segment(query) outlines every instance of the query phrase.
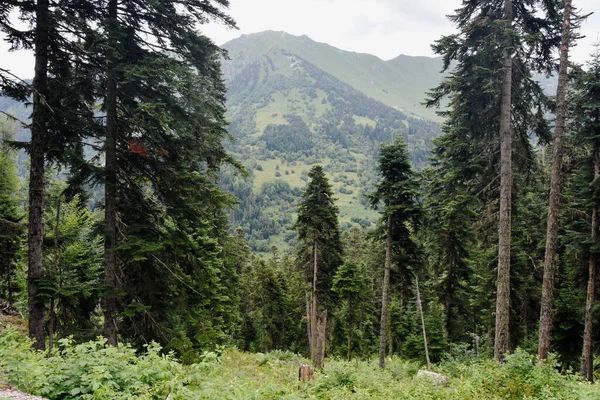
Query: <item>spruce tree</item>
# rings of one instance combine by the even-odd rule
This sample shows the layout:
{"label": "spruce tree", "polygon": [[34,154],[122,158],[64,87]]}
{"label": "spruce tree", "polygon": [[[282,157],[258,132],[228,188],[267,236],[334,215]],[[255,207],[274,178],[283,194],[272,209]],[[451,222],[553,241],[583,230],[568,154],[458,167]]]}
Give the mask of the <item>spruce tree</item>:
{"label": "spruce tree", "polygon": [[[43,276],[43,201],[45,164],[50,161],[66,162],[82,136],[88,135],[94,126],[92,107],[92,75],[81,71],[88,70],[87,54],[79,39],[81,33],[90,31],[87,19],[90,10],[88,2],[66,2],[51,0],[27,0],[20,2],[10,2],[0,7],[0,30],[5,34],[13,49],[34,49],[34,77],[30,86],[10,71],[2,70],[0,74],[0,92],[24,103],[29,93],[32,97],[31,138],[29,143],[21,144],[28,152],[30,158],[28,224],[28,299],[29,335],[35,340],[34,347],[39,350],[45,348],[44,313],[43,301],[39,297],[39,283]],[[19,12],[21,20],[30,25],[24,30],[13,26],[9,17],[11,12]]]}
{"label": "spruce tree", "polygon": [[[339,297],[341,301],[339,315],[344,317],[346,323],[347,347],[347,358],[351,361],[352,353],[353,334],[358,327],[358,322],[364,319],[364,309],[370,293],[369,288],[369,283],[364,266],[353,261],[346,261],[343,265],[339,267],[335,276],[334,276],[332,289]],[[338,318],[338,322],[341,322],[342,318]]]}
{"label": "spruce tree", "polygon": [[[533,1],[526,4],[509,0],[501,2],[490,0],[465,1],[450,19],[459,29],[459,33],[443,37],[432,48],[444,58],[444,69],[449,69],[453,61],[457,61],[456,69],[431,93],[427,105],[439,105],[441,98],[450,97],[450,110],[440,113],[448,117],[444,127],[446,148],[439,150],[448,154],[444,156],[455,171],[457,179],[465,181],[478,194],[490,193],[490,188],[497,189],[499,215],[498,220],[498,271],[496,301],[495,358],[501,360],[509,349],[511,210],[514,167],[529,167],[534,159],[528,135],[534,132],[546,140],[548,133],[543,116],[547,106],[547,100],[538,84],[532,78],[532,71],[549,73],[553,68],[552,54],[560,42],[561,6],[558,1]],[[518,155],[513,163],[513,153]],[[490,176],[494,177],[490,186]]]}
{"label": "spruce tree", "polygon": [[9,306],[13,306],[15,287],[13,281],[15,273],[14,267],[17,257],[17,253],[25,231],[22,221],[24,217],[18,208],[19,198],[18,199],[19,185],[15,163],[14,151],[10,148],[8,143],[12,138],[12,132],[9,123],[0,119],[0,258],[1,262],[0,267],[2,283],[2,293],[6,296]]}
{"label": "spruce tree", "polygon": [[574,45],[572,29],[573,11],[572,0],[565,0],[564,11],[564,19],[560,51],[559,73],[556,97],[556,123],[554,135],[552,169],[549,205],[547,222],[546,245],[544,264],[544,274],[540,315],[538,358],[544,361],[548,356],[551,341],[553,297],[555,268],[557,253],[558,229],[558,220],[561,204],[560,194],[562,189],[563,144],[567,121],[567,107],[566,100],[569,59],[569,47]]}
{"label": "spruce tree", "polygon": [[[191,234],[192,222],[207,213],[196,213],[202,201],[215,206],[216,212],[208,219],[218,221],[207,225],[204,219],[194,234],[206,238],[213,250],[203,253],[212,259],[223,250],[225,235],[221,221],[223,208],[229,205],[231,200],[215,189],[216,172],[223,162],[232,162],[221,142],[226,135],[224,115],[224,85],[221,77],[219,58],[224,54],[217,46],[198,32],[197,25],[213,19],[234,27],[234,21],[222,10],[228,6],[227,0],[203,1],[191,0],[122,2],[111,0],[101,3],[91,3],[88,20],[98,28],[84,33],[86,49],[94,65],[95,96],[102,100],[103,116],[101,129],[93,134],[94,138],[103,142],[104,166],[97,160],[81,160],[71,180],[73,186],[80,187],[87,182],[104,184],[105,193],[105,293],[104,297],[105,333],[109,344],[116,345],[118,325],[117,314],[124,305],[119,299],[118,274],[129,271],[119,260],[119,249],[126,241],[141,240],[146,244],[140,248],[151,249],[162,235],[182,237]],[[144,259],[136,259],[150,265],[154,271],[180,268],[172,260],[156,258],[143,251]],[[124,306],[147,314],[139,299],[126,297],[135,302]],[[169,336],[157,328],[162,324],[153,322],[155,326],[149,330],[166,340]],[[215,268],[213,278],[219,275],[218,266],[207,261],[205,265]],[[134,215],[129,211],[133,207],[143,215]],[[175,273],[175,281],[186,281],[179,276]],[[132,292],[138,292],[134,279]],[[184,205],[183,197],[192,202]],[[117,238],[118,231],[124,234]]]}
{"label": "spruce tree", "polygon": [[[342,250],[338,220],[338,209],[335,205],[331,186],[320,165],[315,165],[307,175],[310,179],[305,190],[302,195],[302,200],[298,206],[298,216],[294,226],[298,233],[297,257],[298,263],[311,272],[312,280],[312,289],[310,297],[310,311],[307,316],[309,324],[309,342],[311,359],[315,367],[319,368],[323,366],[323,355],[325,343],[320,342],[318,330],[325,328],[322,316],[326,318],[327,312],[333,305],[330,294],[333,278],[337,269],[342,263]],[[322,336],[326,337],[323,331]]]}
{"label": "spruce tree", "polygon": [[391,144],[382,146],[378,160],[378,168],[381,179],[377,185],[375,192],[370,195],[371,204],[373,208],[382,207],[382,216],[380,220],[379,227],[386,242],[385,265],[382,292],[380,330],[379,367],[384,369],[388,328],[391,264],[396,263],[400,269],[407,271],[417,252],[413,234],[419,223],[420,209],[417,200],[417,189],[418,185],[411,167],[404,139],[400,136]]}
{"label": "spruce tree", "polygon": [[584,249],[588,248],[587,296],[586,300],[583,341],[583,350],[581,359],[580,374],[586,379],[593,381],[593,356],[592,339],[594,319],[593,310],[595,299],[598,262],[598,255],[600,251],[600,219],[598,207],[599,202],[600,164],[600,51],[596,51],[589,63],[587,71],[583,72],[576,82],[575,89],[573,113],[575,136],[576,143],[584,146],[580,163],[581,167],[578,174],[576,182],[578,188],[576,193],[577,199],[584,199],[587,214],[591,216],[584,225],[590,233],[586,233],[583,241]]}

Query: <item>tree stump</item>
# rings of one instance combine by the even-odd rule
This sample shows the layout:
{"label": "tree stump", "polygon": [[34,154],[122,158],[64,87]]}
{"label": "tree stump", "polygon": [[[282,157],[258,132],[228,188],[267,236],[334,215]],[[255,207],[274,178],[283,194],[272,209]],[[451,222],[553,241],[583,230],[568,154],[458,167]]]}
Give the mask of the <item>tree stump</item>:
{"label": "tree stump", "polygon": [[299,366],[299,381],[306,382],[313,379],[313,370],[311,366],[306,364],[300,363]]}

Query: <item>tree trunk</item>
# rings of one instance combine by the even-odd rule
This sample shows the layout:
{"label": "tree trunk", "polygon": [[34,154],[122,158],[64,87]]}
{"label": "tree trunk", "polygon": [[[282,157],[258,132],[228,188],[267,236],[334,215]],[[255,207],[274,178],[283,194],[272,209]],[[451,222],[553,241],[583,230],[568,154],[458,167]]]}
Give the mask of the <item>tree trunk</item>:
{"label": "tree trunk", "polygon": [[451,305],[452,297],[451,293],[450,288],[447,288],[446,290],[444,308],[445,315],[446,317],[443,326],[443,335],[444,339],[448,339],[449,337],[449,329],[451,317]]}
{"label": "tree trunk", "polygon": [[311,303],[310,305],[312,295],[308,292],[306,295],[306,308],[307,328],[307,332],[309,345],[309,349],[311,357],[311,361],[312,359],[312,351],[313,347],[312,336],[312,322]]}
{"label": "tree trunk", "polygon": [[[60,197],[58,198],[57,207],[54,235],[54,258],[52,275],[55,279],[57,277],[58,267],[60,260],[60,253],[58,239],[60,231],[60,224],[61,201]],[[49,315],[49,320],[48,335],[49,339],[48,346],[49,353],[51,352],[53,347],[54,341],[54,335],[56,322],[55,303],[55,295],[53,294],[50,302]]]}
{"label": "tree trunk", "polygon": [[417,304],[421,318],[423,335],[425,353],[428,371],[432,370],[431,369],[431,365],[428,350],[428,346],[426,333],[426,329],[425,325],[424,316],[420,294],[418,279],[419,278],[415,277],[417,293]]}
{"label": "tree trunk", "polygon": [[43,275],[43,203],[45,158],[44,149],[44,137],[46,133],[47,119],[47,106],[46,102],[47,88],[48,52],[50,21],[48,0],[38,0],[36,9],[35,48],[35,70],[33,82],[33,106],[31,130],[30,159],[29,208],[28,254],[28,297],[29,335],[34,341],[33,347],[37,350],[45,350],[44,315],[44,303],[37,298],[39,290],[38,285],[39,280]]}
{"label": "tree trunk", "polygon": [[[512,71],[512,53],[506,44],[503,54],[504,62],[504,72],[500,116],[500,161],[501,165],[500,178],[499,240],[498,257],[498,269],[496,311],[494,356],[496,360],[502,361],[509,348],[509,320],[510,298],[510,254],[511,232],[511,203],[512,181],[512,154],[511,121]],[[505,0],[504,7],[504,16],[508,29],[512,26],[513,12],[512,0]]]}
{"label": "tree trunk", "polygon": [[313,271],[312,294],[311,321],[311,341],[311,359],[315,368],[318,368],[317,362],[318,356],[317,350],[318,342],[318,315],[317,317],[318,309],[317,287],[318,267],[318,249],[316,239],[313,244]]}
{"label": "tree trunk", "polygon": [[352,360],[351,359],[351,354],[352,336],[352,325],[349,320],[348,325],[348,335],[347,339],[348,351],[347,350],[348,361]]}
{"label": "tree trunk", "polygon": [[390,283],[391,261],[391,216],[388,215],[386,239],[386,254],[383,287],[382,290],[382,305],[380,325],[380,334],[379,357],[379,368],[385,368],[385,363],[386,343],[388,328],[387,330],[389,309],[389,289]]}
{"label": "tree trunk", "polygon": [[[585,319],[583,347],[580,370],[582,377],[593,383],[593,350],[592,345],[593,323],[593,306],[595,299],[595,288],[596,274],[598,255],[594,250],[590,254],[586,304],[585,311]],[[600,243],[600,223],[598,213],[598,206],[595,204],[592,214],[592,232],[593,246],[598,246]],[[595,148],[594,175],[594,180],[600,179],[600,148]]]}
{"label": "tree trunk", "polygon": [[314,364],[315,368],[322,368],[324,365],[324,357],[326,341],[327,310],[324,310],[318,318],[317,325],[317,330],[315,352],[315,359]]}
{"label": "tree trunk", "polygon": [[8,298],[8,302],[9,306],[13,307],[13,298],[12,277],[12,265],[10,257],[7,257],[7,285],[8,295],[7,293]]}
{"label": "tree trunk", "polygon": [[[117,117],[117,95],[116,54],[112,54],[107,75],[106,113],[107,119],[105,145],[105,236],[104,240],[105,284],[104,312],[105,320],[104,330],[108,345],[117,345],[116,274],[116,256],[115,252],[116,242],[116,165],[117,161],[116,154],[116,148],[118,124]],[[118,22],[117,0],[110,0],[108,7],[108,23],[110,40],[112,44],[110,51],[115,51],[116,43],[115,32]]]}
{"label": "tree trunk", "polygon": [[549,209],[547,220],[547,226],[543,281],[540,318],[538,359],[543,360],[547,359],[551,342],[553,298],[555,267],[557,259],[557,243],[558,221],[560,210],[560,194],[562,187],[562,178],[561,174],[563,157],[563,136],[566,125],[566,104],[565,99],[566,95],[568,72],[568,58],[570,41],[571,21],[571,0],[565,0],[564,17],[560,56],[559,78],[557,92],[557,108],[553,155]]}

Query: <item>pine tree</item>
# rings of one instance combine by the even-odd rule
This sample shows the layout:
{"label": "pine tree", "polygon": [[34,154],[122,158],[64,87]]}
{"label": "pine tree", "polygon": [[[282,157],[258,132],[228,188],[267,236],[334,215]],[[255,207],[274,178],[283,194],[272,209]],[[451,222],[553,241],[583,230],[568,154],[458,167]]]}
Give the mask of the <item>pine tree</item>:
{"label": "pine tree", "polygon": [[[364,320],[364,314],[365,304],[369,298],[369,283],[364,266],[352,261],[346,261],[343,265],[339,267],[333,280],[332,290],[337,294],[342,302],[340,308],[344,311],[337,314],[345,317],[347,333],[347,358],[351,361],[352,351],[352,339],[353,333],[357,328],[358,321]],[[340,323],[342,318],[337,318]],[[360,318],[362,314],[363,318]]]}
{"label": "pine tree", "polygon": [[598,265],[598,254],[600,250],[600,222],[598,214],[600,165],[600,54],[598,50],[592,57],[587,70],[577,80],[575,87],[574,127],[577,143],[584,144],[585,148],[580,175],[582,179],[579,197],[585,199],[588,212],[591,216],[591,222],[588,226],[591,233],[587,237],[589,249],[588,278],[582,353],[580,372],[585,379],[593,381],[593,351],[592,347],[593,317],[593,310],[596,288],[596,277]]}
{"label": "pine tree", "polygon": [[[224,86],[220,72],[221,50],[198,32],[197,25],[213,19],[234,27],[234,21],[222,11],[229,5],[226,0],[204,1],[193,0],[121,2],[110,0],[106,2],[78,3],[80,7],[89,7],[88,21],[97,28],[83,33],[87,53],[94,66],[95,99],[102,99],[104,125],[93,136],[104,143],[104,166],[96,159],[91,162],[80,159],[71,181],[73,187],[81,187],[88,182],[104,184],[105,193],[105,292],[104,297],[105,331],[109,344],[117,344],[117,313],[123,306],[117,294],[124,292],[117,285],[118,275],[127,269],[119,260],[119,247],[127,241],[142,240],[146,249],[156,249],[156,240],[166,234],[170,236],[200,235],[210,242],[209,260],[222,251],[225,237],[221,222],[215,222],[213,232],[202,222],[195,233],[189,232],[200,202],[213,203],[218,211],[209,219],[220,221],[222,209],[230,204],[230,199],[214,189],[217,170],[223,162],[235,163],[226,153],[221,142],[226,135],[224,113]],[[147,251],[143,262],[152,264],[154,271],[176,267],[168,257],[161,259],[148,258]],[[151,331],[165,339],[169,337],[157,327],[162,324],[156,323]],[[217,265],[207,261],[207,269],[216,268],[211,275],[215,280],[219,274]],[[130,206],[145,215],[140,218],[129,213]],[[131,309],[143,310],[137,298]],[[116,237],[118,229],[126,236]],[[183,197],[193,202],[184,205]],[[196,192],[197,196],[190,196],[187,191]],[[175,223],[174,228],[163,223]],[[140,226],[149,227],[146,232]]]}
{"label": "pine tree", "polygon": [[388,334],[390,283],[392,264],[397,263],[400,269],[407,270],[416,253],[416,245],[413,240],[412,235],[418,224],[420,210],[417,201],[417,184],[411,167],[405,142],[400,135],[393,144],[382,145],[378,159],[378,168],[381,178],[374,193],[369,196],[373,209],[382,206],[382,216],[380,220],[380,229],[386,241],[386,254],[382,293],[380,331],[379,368],[385,368],[386,343]]}
{"label": "pine tree", "polygon": [[544,274],[540,316],[538,359],[545,360],[548,356],[551,340],[553,298],[555,267],[557,253],[558,219],[560,211],[560,194],[562,189],[563,137],[566,128],[567,112],[566,98],[569,60],[569,47],[573,45],[572,24],[572,18],[573,8],[571,0],[565,0],[563,30],[560,51],[560,59],[558,83],[556,99],[557,103],[556,114],[556,125],[554,133],[553,156],[550,195],[549,208],[547,222],[546,247],[544,265]]}
{"label": "pine tree", "polygon": [[[303,199],[298,206],[298,216],[294,226],[298,233],[297,257],[299,264],[312,273],[312,287],[309,311],[307,316],[309,324],[309,344],[312,362],[317,369],[323,366],[324,342],[319,338],[318,331],[325,328],[325,320],[327,312],[333,305],[330,296],[332,281],[337,269],[342,263],[342,250],[338,220],[338,210],[334,203],[333,192],[321,166],[317,165],[312,168],[308,175],[310,179],[305,190],[302,195]],[[322,332],[322,338],[326,334]]]}
{"label": "pine tree", "polygon": [[[34,75],[31,85],[19,80],[14,73],[4,70],[0,74],[0,92],[20,101],[27,102],[27,93],[33,96],[33,109],[31,117],[31,142],[21,145],[28,151],[30,159],[29,189],[28,258],[28,299],[29,335],[35,340],[34,348],[44,350],[45,344],[43,301],[39,300],[39,282],[43,275],[43,201],[45,166],[46,161],[67,162],[72,150],[89,131],[93,125],[92,75],[80,72],[84,67],[87,54],[79,39],[79,32],[91,30],[87,24],[89,3],[81,2],[77,4],[50,0],[25,0],[4,5],[0,10],[0,28],[6,35],[13,49],[33,49],[35,54]],[[29,24],[28,29],[22,30],[12,25],[9,16],[12,11],[19,12],[21,20]]]}
{"label": "pine tree", "polygon": [[[509,0],[501,2],[489,0],[465,1],[450,19],[459,28],[459,33],[443,37],[432,48],[443,57],[446,70],[454,59],[459,64],[445,81],[430,93],[429,106],[438,105],[442,98],[450,96],[450,111],[441,113],[449,118],[443,127],[447,137],[440,142],[448,146],[440,150],[448,162],[443,168],[453,168],[457,178],[466,182],[477,194],[490,193],[490,188],[498,188],[497,196],[500,200],[498,226],[498,272],[496,302],[495,358],[501,361],[510,347],[509,334],[511,217],[513,167],[529,167],[534,159],[529,141],[529,133],[534,132],[547,139],[547,127],[543,117],[547,102],[540,87],[531,77],[531,71],[549,72],[553,69],[552,53],[559,43],[560,3],[555,1],[534,1],[527,5]],[[489,176],[498,177],[493,179],[493,186],[489,184]],[[513,153],[518,155],[513,163]],[[498,136],[489,133],[500,132]]]}
{"label": "pine tree", "polygon": [[7,143],[12,139],[12,130],[10,124],[0,119],[0,260],[2,260],[0,267],[1,274],[3,281],[2,287],[3,287],[2,293],[6,296],[9,306],[13,306],[15,288],[13,282],[15,273],[14,268],[18,250],[24,234],[24,227],[22,221],[24,216],[19,211],[18,206],[19,200],[17,196],[19,192],[19,183],[15,163],[14,153]]}
{"label": "pine tree", "polygon": [[[459,191],[459,188],[445,180],[445,170],[428,169],[422,172],[427,185],[423,208],[425,213],[424,241],[431,271],[433,272],[432,280],[437,292],[445,314],[444,323],[444,334],[446,338],[466,340],[467,329],[470,325],[468,317],[473,314],[470,310],[468,294],[468,281],[473,272],[470,265],[472,251],[477,245],[476,238],[473,232],[472,227],[475,220],[475,202],[467,190]],[[434,157],[433,164],[438,164]]]}

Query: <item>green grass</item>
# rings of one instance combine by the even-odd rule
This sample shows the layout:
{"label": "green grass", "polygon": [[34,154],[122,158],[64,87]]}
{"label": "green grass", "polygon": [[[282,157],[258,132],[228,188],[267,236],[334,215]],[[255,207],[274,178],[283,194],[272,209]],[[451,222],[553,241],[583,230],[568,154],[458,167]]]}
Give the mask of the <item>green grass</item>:
{"label": "green grass", "polygon": [[506,364],[499,364],[489,359],[466,359],[461,362],[449,360],[434,366],[434,370],[447,376],[447,385],[440,386],[427,379],[416,377],[418,369],[423,368],[418,362],[393,358],[384,370],[379,369],[375,359],[346,361],[326,357],[324,369],[315,372],[315,379],[307,383],[298,382],[298,362],[307,361],[300,356],[284,351],[275,351],[265,354],[247,353],[232,349],[216,352],[205,352],[195,364],[183,365],[172,355],[162,355],[156,345],[149,346],[146,353],[138,354],[127,346],[105,347],[103,340],[77,345],[61,340],[60,349],[49,356],[31,351],[31,342],[15,329],[8,328],[0,333],[0,381],[8,382],[24,391],[54,399],[221,399],[442,399],[446,400],[505,399],[567,399],[580,400],[600,398],[600,385],[583,382],[575,375],[563,375],[558,372],[553,361],[537,363],[534,355],[519,351],[508,357]]}
{"label": "green grass", "polygon": [[[265,182],[275,179],[280,179],[289,183],[290,187],[304,188],[307,184],[302,178],[302,171],[308,173],[312,166],[300,161],[296,161],[294,165],[279,158],[274,159],[264,160],[258,162],[262,167],[263,171],[254,170],[254,188],[257,193]],[[354,180],[356,184],[347,186],[346,188],[352,190],[353,194],[344,194],[340,192],[340,188],[344,187],[343,182],[335,182],[335,177],[341,175],[338,173],[326,173],[334,190],[334,195],[337,200],[335,204],[339,207],[340,213],[340,222],[350,222],[351,217],[357,217],[375,220],[378,216],[377,212],[367,209],[359,201],[360,192],[359,179],[357,173],[353,172],[343,172],[350,180]],[[320,164],[326,167],[331,160],[325,158]],[[362,159],[365,156],[355,153],[352,154],[358,159]],[[276,171],[280,173],[280,177],[275,176]],[[275,168],[279,164],[279,171]],[[285,174],[286,169],[290,174]],[[292,169],[296,172],[291,173]]]}

